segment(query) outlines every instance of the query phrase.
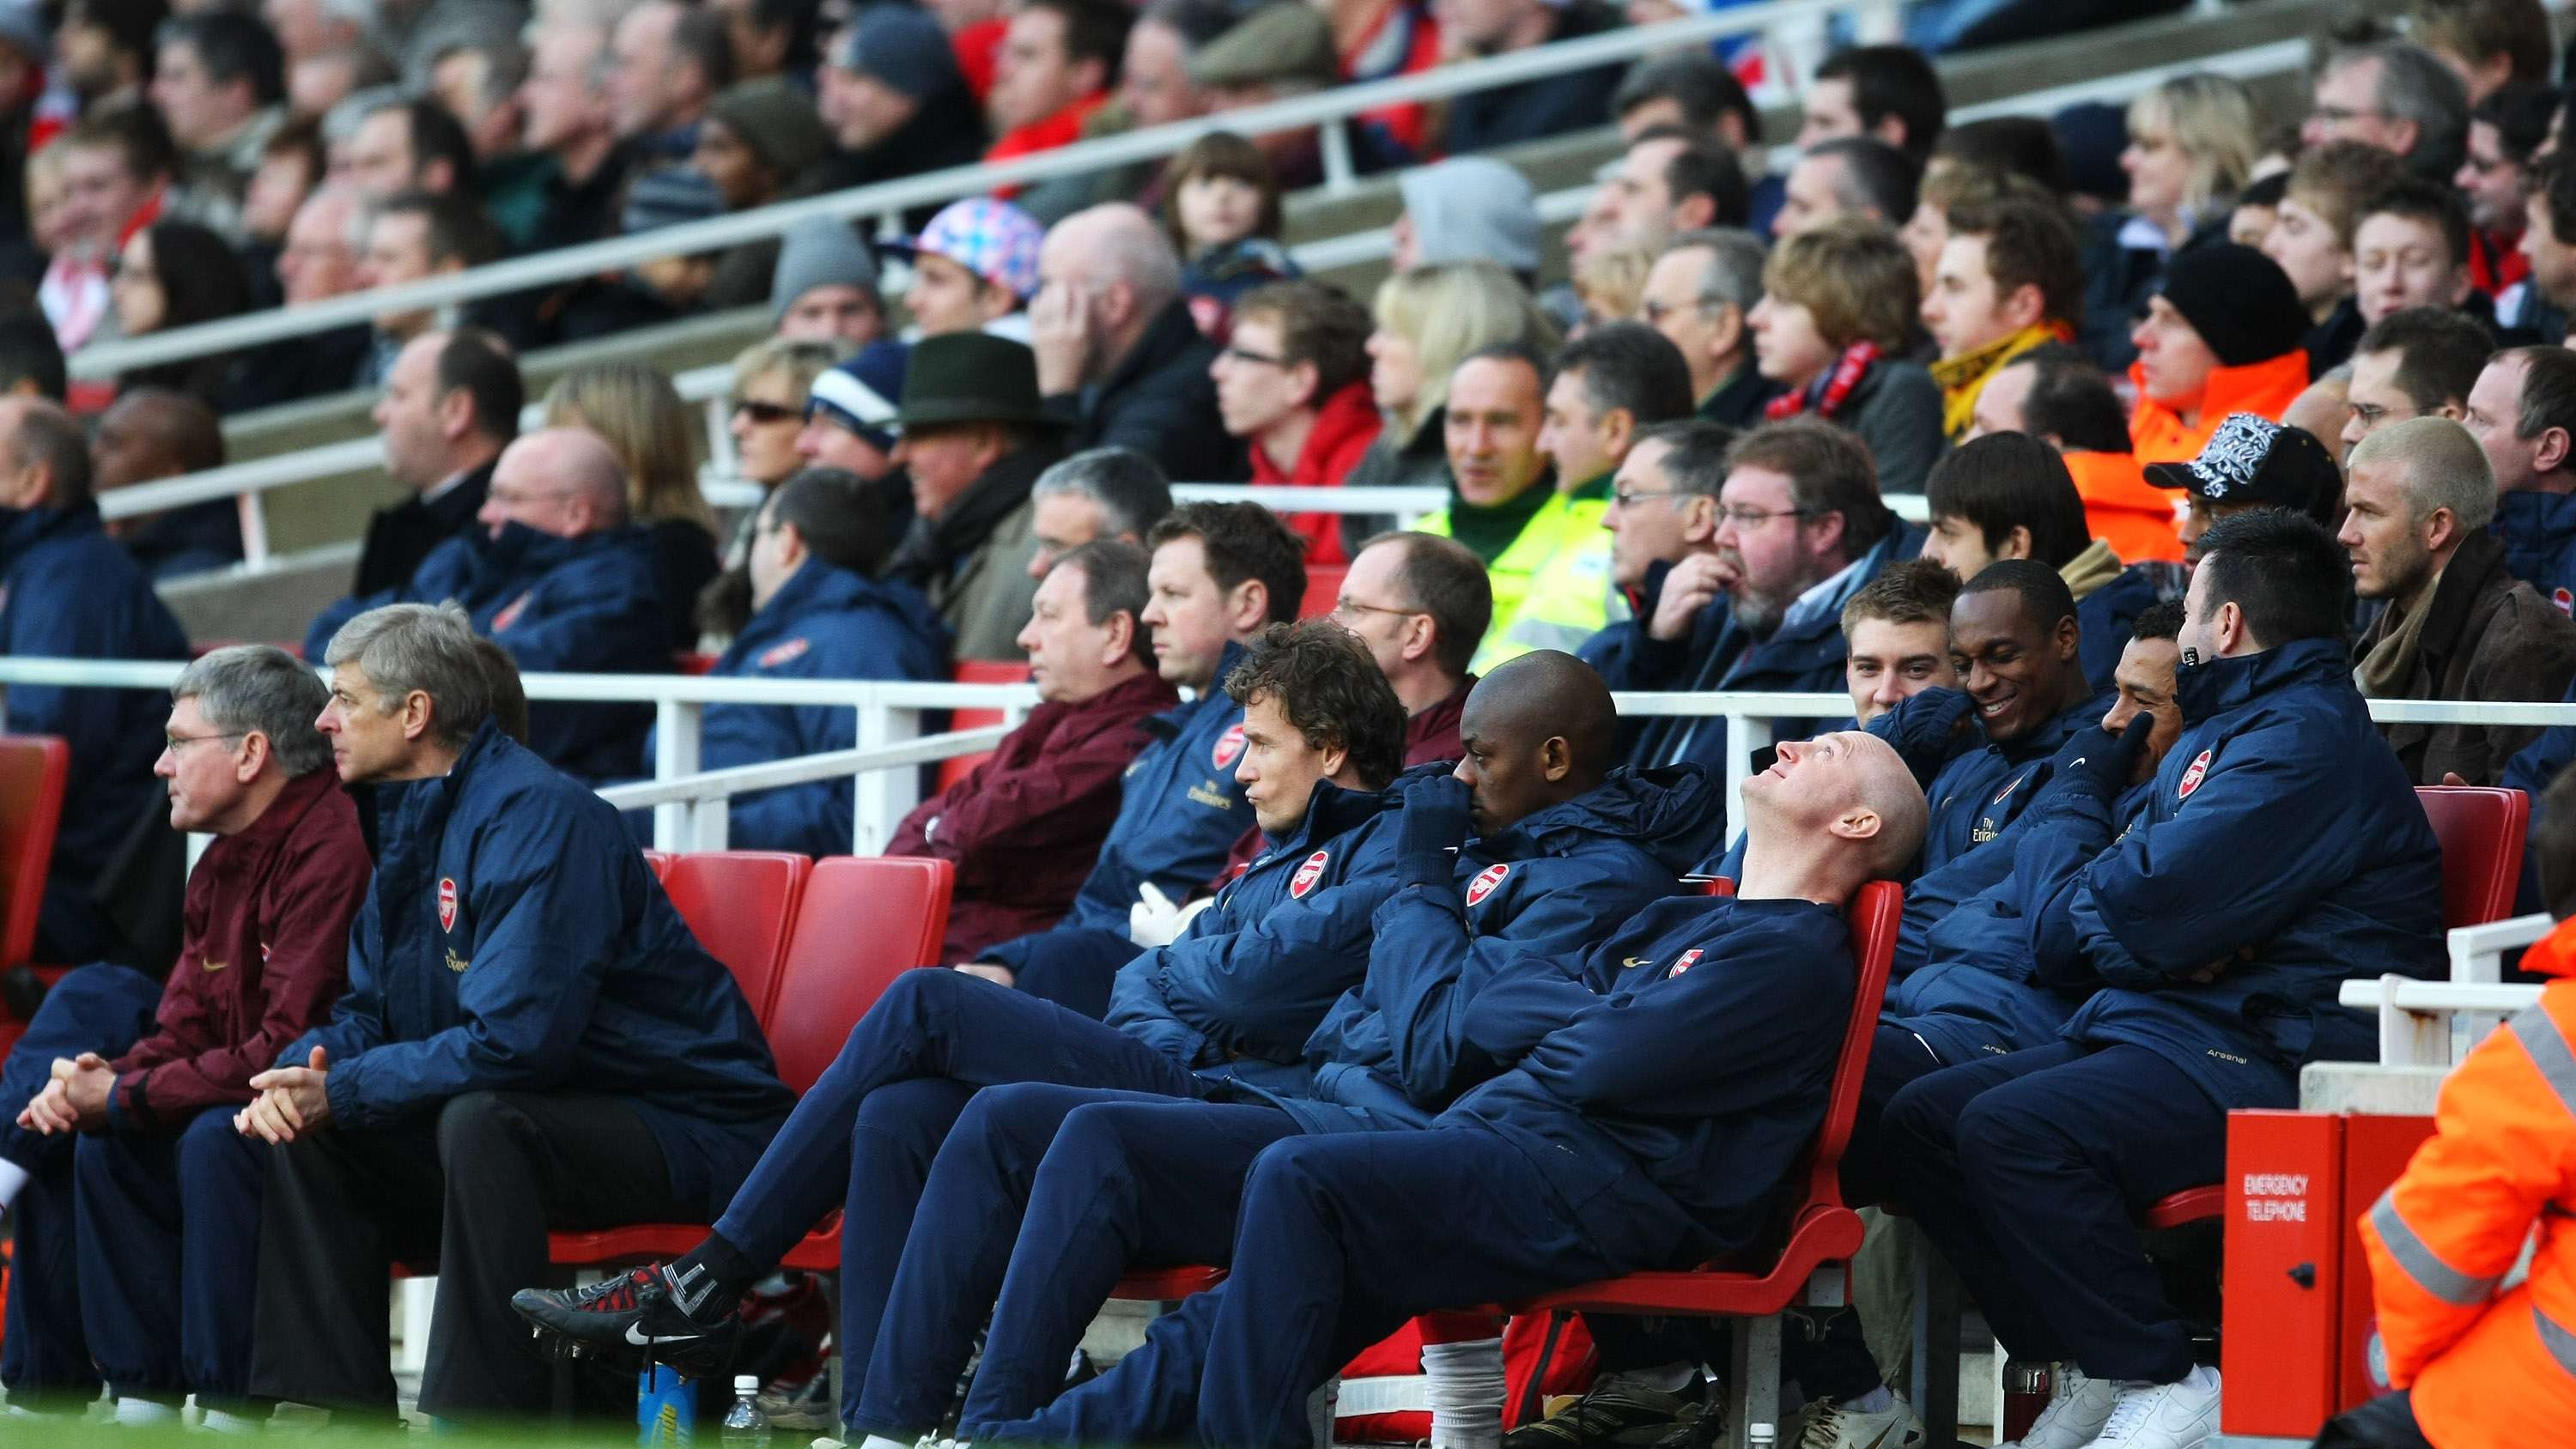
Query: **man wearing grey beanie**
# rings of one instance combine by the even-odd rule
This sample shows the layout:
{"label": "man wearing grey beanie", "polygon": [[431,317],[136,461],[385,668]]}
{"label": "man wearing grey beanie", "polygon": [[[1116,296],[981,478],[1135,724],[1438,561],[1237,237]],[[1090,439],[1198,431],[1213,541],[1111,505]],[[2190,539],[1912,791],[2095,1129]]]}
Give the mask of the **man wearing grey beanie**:
{"label": "man wearing grey beanie", "polygon": [[885,316],[876,264],[868,248],[848,223],[825,218],[812,218],[790,227],[782,236],[770,293],[775,335],[784,340],[825,342],[849,351],[862,347],[884,333]]}

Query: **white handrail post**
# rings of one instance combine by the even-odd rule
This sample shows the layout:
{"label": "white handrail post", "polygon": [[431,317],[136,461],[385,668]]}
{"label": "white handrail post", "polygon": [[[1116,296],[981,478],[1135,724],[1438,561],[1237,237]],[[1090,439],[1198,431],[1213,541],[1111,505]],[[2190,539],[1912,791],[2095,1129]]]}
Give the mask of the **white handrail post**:
{"label": "white handrail post", "polygon": [[236,504],[243,549],[243,564],[253,570],[265,568],[269,562],[270,552],[265,520],[265,492],[247,491],[237,496]]}
{"label": "white handrail post", "polygon": [[[919,800],[919,768],[907,766],[870,770],[858,776],[855,783],[854,853],[865,857],[882,853],[896,828]],[[858,708],[858,746],[863,749],[879,748],[911,740],[921,734],[919,709],[885,705],[872,693]]]}
{"label": "white handrail post", "polygon": [[1725,739],[1729,838],[1744,829],[1743,788],[1752,775],[1751,756],[1762,748],[1773,743],[1775,738],[1775,722],[1767,716],[1743,714],[1730,710],[1724,716],[1726,731]]}
{"label": "white handrail post", "polygon": [[[656,703],[654,779],[669,780],[700,772],[700,730],[702,706],[694,702],[664,698]],[[671,853],[691,849],[693,812],[698,802],[672,802],[654,806],[654,847]]]}
{"label": "white handrail post", "polygon": [[1356,188],[1356,169],[1346,124],[1343,120],[1331,120],[1318,125],[1318,129],[1324,175],[1324,189],[1327,195],[1347,195]]}

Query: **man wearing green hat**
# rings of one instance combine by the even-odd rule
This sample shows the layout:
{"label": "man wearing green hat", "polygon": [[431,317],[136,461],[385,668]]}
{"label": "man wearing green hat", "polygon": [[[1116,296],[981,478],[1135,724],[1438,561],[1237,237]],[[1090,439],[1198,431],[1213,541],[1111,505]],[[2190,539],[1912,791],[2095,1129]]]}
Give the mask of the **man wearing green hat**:
{"label": "man wearing green hat", "polygon": [[1036,546],[1031,489],[1039,473],[1062,455],[1061,425],[1048,420],[1041,404],[1034,355],[1024,344],[977,331],[925,337],[912,350],[895,425],[900,435],[892,459],[908,471],[915,508],[914,523],[887,567],[889,575],[921,587],[955,634],[955,659],[1018,661],[1026,656],[1014,641],[1030,615],[1035,586],[1027,565]]}

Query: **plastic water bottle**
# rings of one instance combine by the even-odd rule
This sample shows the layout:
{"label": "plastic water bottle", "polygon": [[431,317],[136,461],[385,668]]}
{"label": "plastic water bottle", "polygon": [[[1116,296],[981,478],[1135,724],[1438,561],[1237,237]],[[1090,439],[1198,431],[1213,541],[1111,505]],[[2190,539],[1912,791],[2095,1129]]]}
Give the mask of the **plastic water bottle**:
{"label": "plastic water bottle", "polygon": [[754,1400],[761,1381],[754,1375],[739,1375],[734,1378],[735,1400],[722,1421],[720,1439],[724,1449],[767,1449],[771,1439],[769,1422]]}

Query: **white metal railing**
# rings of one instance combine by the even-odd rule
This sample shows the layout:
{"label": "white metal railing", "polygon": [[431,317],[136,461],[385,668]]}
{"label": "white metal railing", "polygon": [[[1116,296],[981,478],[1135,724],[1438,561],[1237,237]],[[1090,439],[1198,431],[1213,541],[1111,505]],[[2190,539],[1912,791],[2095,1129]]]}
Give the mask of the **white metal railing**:
{"label": "white metal railing", "polygon": [[[1762,3],[1564,41],[1383,81],[1335,87],[1312,95],[1190,119],[1003,161],[958,167],[499,262],[452,275],[101,344],[69,360],[74,377],[99,378],[150,365],[223,352],[366,320],[379,313],[433,309],[612,271],[665,256],[720,250],[775,236],[806,219],[898,218],[904,211],[1049,177],[1086,173],[1169,156],[1205,134],[1221,130],[1254,135],[1321,126],[1327,191],[1348,190],[1356,176],[1336,122],[1389,106],[1427,102],[1616,63],[1677,46],[1768,32],[1779,49],[1819,53],[1826,24],[1836,15],[1857,14],[1864,37],[1895,39],[1894,0],[1768,0]],[[1810,67],[1799,63],[1784,72],[1803,76]]]}
{"label": "white metal railing", "polygon": [[2343,1006],[2375,1012],[2378,1021],[2381,1065],[2450,1066],[2505,1018],[2538,1001],[2540,986],[2502,983],[2503,956],[2539,941],[2553,930],[2557,923],[2544,913],[2451,930],[2445,938],[2450,968],[2448,980],[2430,981],[2392,974],[2369,980],[2344,981],[2338,997]]}

